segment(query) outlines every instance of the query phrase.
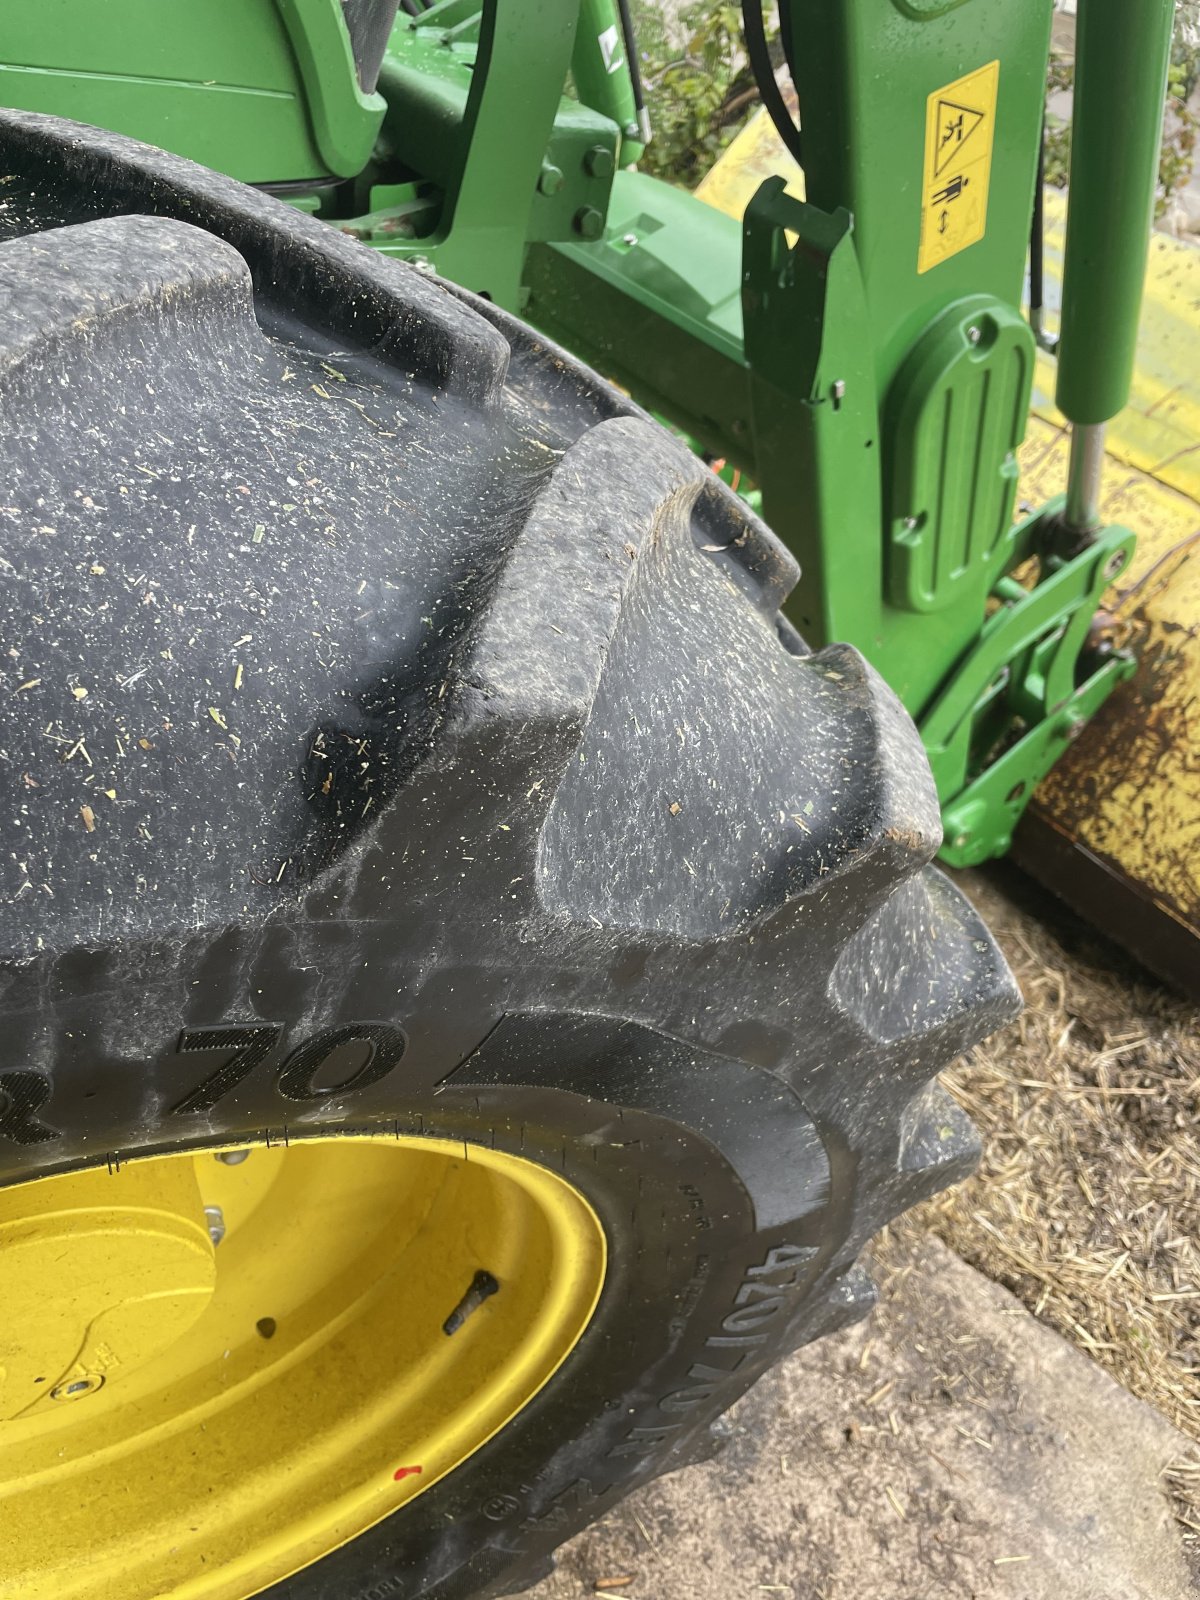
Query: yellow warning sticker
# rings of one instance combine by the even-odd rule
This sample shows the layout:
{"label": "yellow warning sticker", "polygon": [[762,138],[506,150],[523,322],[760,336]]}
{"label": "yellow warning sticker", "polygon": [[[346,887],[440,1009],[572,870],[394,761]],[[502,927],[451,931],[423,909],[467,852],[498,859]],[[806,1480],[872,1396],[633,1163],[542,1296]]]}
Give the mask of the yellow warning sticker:
{"label": "yellow warning sticker", "polygon": [[918,273],[924,273],[985,237],[1000,64],[997,59],[929,95],[927,106]]}

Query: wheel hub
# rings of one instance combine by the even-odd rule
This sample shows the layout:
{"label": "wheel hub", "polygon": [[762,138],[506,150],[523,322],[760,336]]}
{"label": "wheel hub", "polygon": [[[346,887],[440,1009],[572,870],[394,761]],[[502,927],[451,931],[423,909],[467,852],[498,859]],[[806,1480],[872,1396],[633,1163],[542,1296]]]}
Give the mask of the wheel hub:
{"label": "wheel hub", "polygon": [[44,1183],[0,1191],[0,1253],[4,1314],[0,1329],[0,1419],[14,1419],[96,1394],[108,1382],[119,1381],[175,1342],[203,1313],[216,1287],[215,1257],[192,1161],[165,1161],[132,1165],[117,1183],[107,1170],[91,1171]]}
{"label": "wheel hub", "polygon": [[393,1133],[292,1140],[290,1147],[177,1153],[0,1190],[0,1545],[0,1589],[34,1600],[245,1600],[353,1539],[437,1482],[510,1422],[565,1361],[591,1319],[605,1275],[605,1234],[587,1201],[566,1180],[513,1154]]}

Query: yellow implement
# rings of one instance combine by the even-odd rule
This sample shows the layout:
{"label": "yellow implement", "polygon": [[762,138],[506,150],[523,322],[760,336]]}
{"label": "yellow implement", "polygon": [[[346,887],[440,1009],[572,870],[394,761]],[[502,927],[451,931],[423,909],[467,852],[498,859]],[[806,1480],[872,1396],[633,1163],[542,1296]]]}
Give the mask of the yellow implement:
{"label": "yellow implement", "polygon": [[[1110,698],[1042,784],[1016,838],[1015,854],[1035,875],[1158,972],[1192,991],[1200,988],[1200,522],[1200,251],[1190,244],[1159,234],[1152,240],[1132,399],[1109,428],[1102,516],[1134,528],[1139,538],[1135,561],[1108,598],[1106,627],[1116,644],[1130,644],[1139,655],[1139,672]],[[1053,362],[1041,358],[1031,422],[1022,455],[1022,491],[1033,501],[1060,490],[1066,476],[1067,444],[1064,421],[1053,406]],[[1061,269],[1065,206],[1053,191],[1047,196],[1047,278]]]}
{"label": "yellow implement", "polygon": [[[1141,662],[1136,676],[1114,693],[1041,785],[1013,843],[1016,858],[1065,900],[1163,976],[1192,991],[1200,991],[1200,363],[1200,250],[1189,243],[1155,234],[1151,248],[1131,405],[1108,428],[1102,517],[1135,529],[1138,539],[1136,558],[1110,594],[1098,625],[1103,638],[1135,649]],[[767,115],[760,111],[737,137],[697,190],[701,199],[738,217],[765,176],[785,174],[790,191],[803,198],[803,174],[783,148]],[[1021,454],[1021,499],[1035,505],[1064,492],[1069,440],[1064,420],[1053,405],[1054,361],[1040,356],[1033,412]],[[1054,299],[1062,268],[1065,216],[1064,197],[1052,189],[1046,195],[1047,300]]]}

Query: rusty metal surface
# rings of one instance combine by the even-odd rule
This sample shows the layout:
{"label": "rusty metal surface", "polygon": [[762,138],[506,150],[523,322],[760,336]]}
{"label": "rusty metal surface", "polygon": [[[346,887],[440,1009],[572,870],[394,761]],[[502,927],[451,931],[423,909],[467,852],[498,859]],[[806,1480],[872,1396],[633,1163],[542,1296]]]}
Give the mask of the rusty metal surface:
{"label": "rusty metal surface", "polygon": [[[1135,562],[1106,601],[1105,631],[1117,642],[1134,646],[1140,658],[1139,673],[1114,695],[1041,786],[1014,849],[1020,861],[1169,980],[1200,993],[1200,251],[1187,242],[1156,235],[1151,250],[1132,402],[1110,428],[1102,513],[1137,530],[1139,543]],[[1052,402],[1053,364],[1042,358],[1027,441],[1022,452],[1022,495],[1034,502],[1060,490],[1065,479],[1067,440]],[[1063,203],[1054,193],[1048,197],[1048,278],[1056,277],[1061,258]]]}
{"label": "rusty metal surface", "polygon": [[[1110,462],[1102,513],[1139,531],[1138,551],[1127,581],[1110,594],[1102,629],[1117,643],[1133,645],[1140,657],[1138,674],[1114,694],[1041,785],[1015,845],[1017,858],[1166,977],[1200,986],[1200,505],[1136,468]],[[1034,419],[1023,457],[1023,486],[1033,500],[1060,484],[1067,448],[1065,436],[1042,419]],[[1096,888],[1072,881],[1079,875],[1092,875],[1102,867],[1109,892],[1098,901]]]}

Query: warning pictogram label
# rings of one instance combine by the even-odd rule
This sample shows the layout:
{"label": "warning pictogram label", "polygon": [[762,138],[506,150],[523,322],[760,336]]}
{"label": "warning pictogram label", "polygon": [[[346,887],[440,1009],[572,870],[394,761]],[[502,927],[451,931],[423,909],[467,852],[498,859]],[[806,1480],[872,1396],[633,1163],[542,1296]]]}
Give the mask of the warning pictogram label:
{"label": "warning pictogram label", "polygon": [[[934,168],[936,176],[940,176],[959,163],[973,135],[985,125],[988,116],[982,111],[958,104],[954,101],[939,97],[937,107],[938,129]],[[973,151],[967,151],[967,161],[971,159]]]}
{"label": "warning pictogram label", "polygon": [[920,241],[918,271],[922,274],[985,237],[988,195],[994,137],[999,75],[998,59],[932,94],[927,102]]}

